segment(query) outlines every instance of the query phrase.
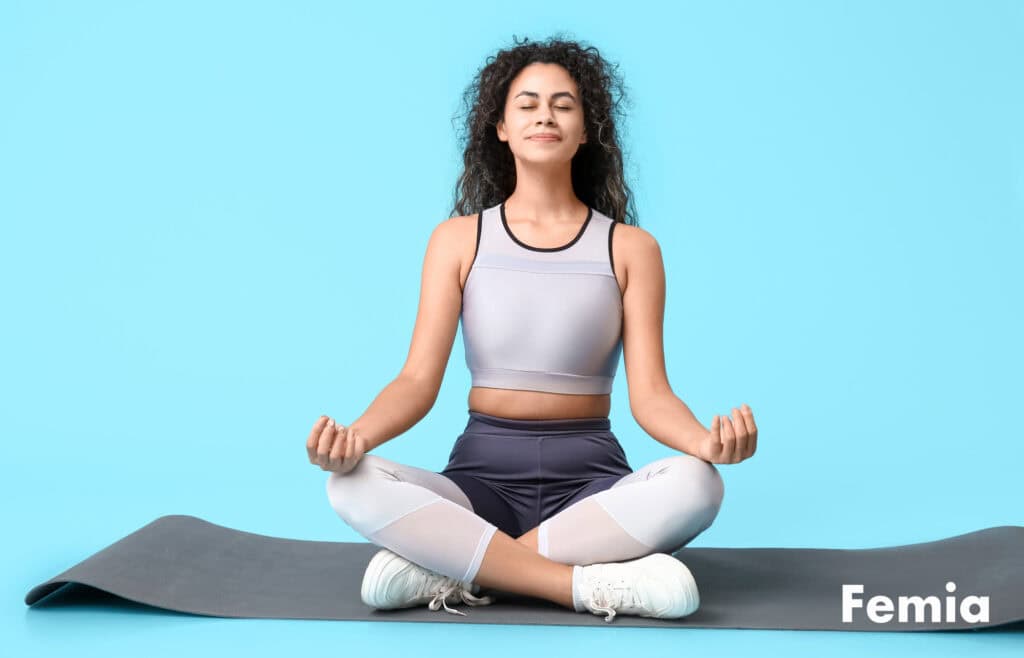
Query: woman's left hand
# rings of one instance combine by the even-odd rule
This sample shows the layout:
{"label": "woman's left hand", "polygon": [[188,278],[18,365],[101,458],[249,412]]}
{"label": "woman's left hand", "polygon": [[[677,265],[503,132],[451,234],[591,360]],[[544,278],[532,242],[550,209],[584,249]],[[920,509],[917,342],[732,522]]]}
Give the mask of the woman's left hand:
{"label": "woman's left hand", "polygon": [[698,446],[698,456],[708,462],[734,464],[751,457],[755,453],[757,445],[757,430],[752,411],[748,405],[744,404],[740,409],[732,408],[732,419],[727,416],[714,416],[710,432],[702,440]]}

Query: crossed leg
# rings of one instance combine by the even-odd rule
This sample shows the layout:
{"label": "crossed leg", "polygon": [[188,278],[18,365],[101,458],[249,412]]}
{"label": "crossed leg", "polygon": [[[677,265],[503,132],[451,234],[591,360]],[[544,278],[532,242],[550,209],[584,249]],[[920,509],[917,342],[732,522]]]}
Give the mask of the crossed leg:
{"label": "crossed leg", "polygon": [[326,485],[328,497],[336,513],[351,527],[375,544],[385,547],[421,566],[441,574],[485,587],[545,599],[573,610],[572,567],[546,558],[517,541],[472,511],[472,504],[455,483],[441,474],[368,454],[347,474],[330,473]]}
{"label": "crossed leg", "polygon": [[432,571],[487,587],[539,597],[572,608],[572,566],[624,560],[657,552],[670,552],[692,540],[713,522],[722,500],[723,489],[720,475],[710,463],[685,454],[657,460],[617,481],[611,488],[583,498],[514,539],[472,511],[472,503],[453,482],[441,474],[366,454],[353,470],[343,476],[333,472],[327,480],[327,493],[333,508],[347,523],[365,537]]}
{"label": "crossed leg", "polygon": [[720,509],[724,495],[724,483],[715,465],[686,453],[655,460],[616,481],[610,488],[582,498],[544,521],[517,539],[549,559],[566,564],[581,565],[628,560],[658,552],[671,553],[686,545],[712,524]]}

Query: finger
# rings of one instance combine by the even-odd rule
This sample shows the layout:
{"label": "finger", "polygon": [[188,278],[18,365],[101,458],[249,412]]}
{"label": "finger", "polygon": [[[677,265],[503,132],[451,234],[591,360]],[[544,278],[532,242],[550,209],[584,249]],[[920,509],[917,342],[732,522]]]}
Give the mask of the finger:
{"label": "finger", "polygon": [[348,444],[347,436],[350,432],[350,428],[342,428],[337,434],[335,440],[329,453],[329,457],[325,466],[326,470],[335,471],[339,470],[343,460],[347,442]]}
{"label": "finger", "polygon": [[320,431],[315,440],[314,453],[311,460],[314,464],[322,465],[321,460],[322,453],[325,448],[324,443],[327,441],[326,449],[329,449],[330,436],[325,437],[329,432],[331,428],[331,418],[327,416],[327,419]]}
{"label": "finger", "polygon": [[323,428],[328,422],[330,420],[328,416],[322,415],[315,423],[307,439],[306,445],[309,458],[311,463],[315,463],[315,456],[320,434],[322,433]]}
{"label": "finger", "polygon": [[742,424],[747,434],[752,436],[755,428],[752,413],[749,407],[744,402],[739,409],[739,417],[742,421]]}
{"label": "finger", "polygon": [[756,452],[757,446],[757,429],[751,408],[744,402],[742,409],[747,430],[751,437],[751,441],[750,452],[751,456]]}
{"label": "finger", "polygon": [[317,457],[317,463],[323,468],[325,468],[329,458],[330,453],[337,429],[336,425],[333,419],[329,419],[322,432],[318,442]]}
{"label": "finger", "polygon": [[739,409],[734,407],[732,410],[732,423],[735,430],[737,446],[737,461],[742,461],[748,457],[750,438],[746,430],[746,426]]}
{"label": "finger", "polygon": [[343,466],[347,472],[353,465],[357,436],[357,432],[352,429],[346,441],[346,446]]}
{"label": "finger", "polygon": [[712,420],[710,433],[705,444],[705,459],[710,462],[716,463],[721,454],[720,425],[721,427],[719,416],[715,415]]}
{"label": "finger", "polygon": [[734,430],[728,417],[723,415],[722,418],[722,430],[723,458],[726,463],[735,463],[735,454],[736,442]]}

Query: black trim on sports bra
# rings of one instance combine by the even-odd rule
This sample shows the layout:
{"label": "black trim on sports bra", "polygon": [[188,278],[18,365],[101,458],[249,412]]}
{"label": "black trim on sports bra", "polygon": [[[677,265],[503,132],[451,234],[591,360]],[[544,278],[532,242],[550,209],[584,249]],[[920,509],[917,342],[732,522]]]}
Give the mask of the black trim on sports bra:
{"label": "black trim on sports bra", "polygon": [[477,216],[476,240],[473,259],[472,259],[470,267],[467,272],[467,276],[465,282],[463,283],[462,290],[464,295],[466,284],[467,286],[472,273],[474,264],[478,254],[481,240],[482,228],[482,221],[483,211],[480,211]]}
{"label": "black trim on sports bra", "polygon": [[512,232],[507,221],[505,211],[505,205],[504,201],[500,205],[500,211],[501,221],[508,236],[517,244],[522,247],[532,251],[543,252],[552,252],[564,250],[577,243],[586,230],[593,215],[593,209],[588,206],[588,212],[585,220],[576,236],[567,244],[557,247],[544,248],[531,246],[519,240]]}
{"label": "black trim on sports bra", "polygon": [[470,270],[472,270],[472,267],[475,262],[479,249],[481,239],[482,227],[482,221],[483,211],[479,211],[477,219],[477,228],[476,241],[474,253],[474,256],[471,262]]}
{"label": "black trim on sports bra", "polygon": [[608,237],[608,254],[610,267],[617,286],[620,292],[620,298],[622,293],[614,266],[614,261],[612,247],[613,234],[616,226],[619,222],[612,220],[609,228]]}

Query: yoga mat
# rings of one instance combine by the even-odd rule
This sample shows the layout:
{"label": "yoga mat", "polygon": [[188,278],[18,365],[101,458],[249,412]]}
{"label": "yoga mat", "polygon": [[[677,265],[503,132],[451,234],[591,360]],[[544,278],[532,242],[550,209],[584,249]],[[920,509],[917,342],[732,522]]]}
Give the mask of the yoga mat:
{"label": "yoga mat", "polygon": [[[738,548],[683,548],[674,553],[693,573],[701,594],[701,608],[687,618],[668,620],[618,614],[611,623],[592,613],[577,613],[543,600],[487,589],[500,598],[489,606],[456,605],[467,617],[421,607],[397,610],[374,610],[360,600],[360,585],[365,567],[380,547],[371,543],[293,540],[250,533],[220,526],[189,515],[170,515],[159,518],[28,592],[24,601],[32,607],[72,582],[86,585],[132,601],[180,612],[221,617],[559,625],[888,631],[954,630],[992,627],[1024,620],[1024,526],[999,526],[930,542],[871,549]],[[861,607],[852,609],[852,622],[843,622],[843,584],[862,585]],[[966,615],[982,612],[977,604],[964,613],[962,605],[971,596],[988,597],[988,621],[970,622]],[[938,606],[910,606],[905,621],[899,619],[899,597],[933,597]],[[892,600],[890,622],[871,621],[868,608],[882,615],[885,607],[880,595]],[[914,617],[916,607],[927,613],[921,621]],[[937,607],[940,621],[932,621],[931,610]],[[955,592],[946,591],[948,581],[955,583]]]}

